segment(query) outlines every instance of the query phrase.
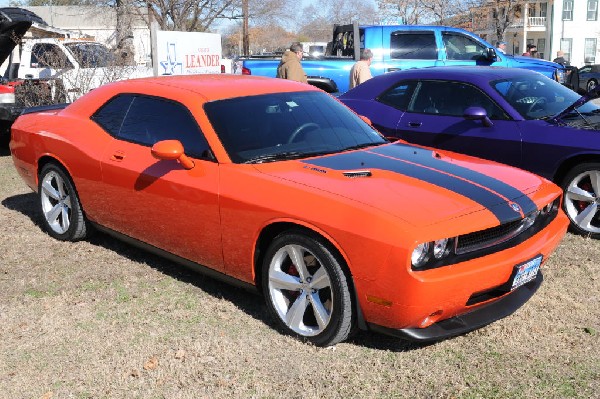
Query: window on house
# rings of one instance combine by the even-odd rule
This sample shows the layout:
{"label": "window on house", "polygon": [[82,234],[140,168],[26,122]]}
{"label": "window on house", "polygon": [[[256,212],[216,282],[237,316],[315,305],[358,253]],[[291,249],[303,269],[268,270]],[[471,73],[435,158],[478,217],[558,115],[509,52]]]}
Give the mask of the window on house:
{"label": "window on house", "polygon": [[545,18],[547,17],[547,3],[544,2],[539,4],[540,8],[539,16]]}
{"label": "window on house", "polygon": [[564,57],[567,61],[571,61],[572,42],[573,38],[562,38],[560,42],[560,48],[564,53]]}
{"label": "window on house", "polygon": [[529,17],[534,17],[538,16],[537,13],[536,7],[536,3],[530,3],[528,7]]}
{"label": "window on house", "polygon": [[563,15],[562,19],[565,20],[569,20],[569,21],[573,20],[573,5],[574,1],[572,0],[563,0]]}
{"label": "window on house", "polygon": [[598,16],[598,0],[588,0],[587,13],[587,20],[590,21],[596,21]]}
{"label": "window on house", "polygon": [[594,64],[596,61],[596,57],[595,57],[597,49],[597,38],[586,38],[585,40],[584,53],[584,62]]}
{"label": "window on house", "polygon": [[546,40],[545,38],[539,38],[537,42],[537,46],[538,54],[539,58],[544,59],[545,48]]}

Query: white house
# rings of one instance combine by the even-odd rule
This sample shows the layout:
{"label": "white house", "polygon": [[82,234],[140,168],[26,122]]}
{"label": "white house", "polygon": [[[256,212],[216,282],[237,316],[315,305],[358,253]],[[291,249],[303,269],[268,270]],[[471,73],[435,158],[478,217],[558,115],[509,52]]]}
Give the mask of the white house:
{"label": "white house", "polygon": [[[25,8],[35,13],[51,26],[89,36],[111,48],[116,47],[116,11],[113,7],[97,6],[26,6]],[[134,58],[137,64],[150,64],[151,60],[150,56],[151,52],[150,31],[144,9],[135,9],[130,21],[135,53]]]}
{"label": "white house", "polygon": [[[511,26],[506,30],[504,39],[507,43],[508,53],[519,55],[526,51],[527,44],[536,44],[539,58],[552,60],[556,57],[557,51],[562,50],[565,54],[565,59],[569,60],[572,65],[580,67],[586,64],[600,63],[600,37],[599,0],[538,0],[536,1],[523,1]],[[494,44],[497,39],[493,27],[492,17],[489,11],[485,11],[485,7],[472,9],[474,32]]]}

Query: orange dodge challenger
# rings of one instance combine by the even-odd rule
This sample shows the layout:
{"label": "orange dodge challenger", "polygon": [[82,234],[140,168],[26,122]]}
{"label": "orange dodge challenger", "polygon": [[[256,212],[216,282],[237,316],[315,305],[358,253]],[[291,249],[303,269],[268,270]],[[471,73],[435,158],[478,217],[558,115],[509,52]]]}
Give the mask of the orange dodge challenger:
{"label": "orange dodge challenger", "polygon": [[561,190],[541,177],[507,166],[475,158],[386,140],[362,119],[329,95],[308,85],[277,79],[242,76],[203,76],[151,78],[118,82],[97,89],[71,104],[30,109],[14,123],[10,147],[15,166],[26,183],[38,193],[44,228],[57,240],[83,240],[94,227],[213,276],[262,292],[273,318],[289,333],[323,347],[345,340],[355,328],[369,329],[417,341],[433,341],[468,332],[511,314],[531,297],[543,281],[540,267],[564,236],[569,221],[560,209]]}

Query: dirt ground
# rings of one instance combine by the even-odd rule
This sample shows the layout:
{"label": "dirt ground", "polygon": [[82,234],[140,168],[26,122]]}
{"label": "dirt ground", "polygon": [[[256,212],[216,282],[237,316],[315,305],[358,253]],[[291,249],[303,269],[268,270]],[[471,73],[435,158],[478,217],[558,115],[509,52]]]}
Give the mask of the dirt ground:
{"label": "dirt ground", "polygon": [[469,334],[427,346],[415,346],[390,337],[364,332],[346,342],[327,349],[315,348],[277,332],[260,297],[192,273],[179,266],[100,234],[80,243],[57,242],[41,230],[35,196],[19,178],[5,149],[0,152],[0,236],[0,398],[325,398],[600,398],[600,242],[569,234],[544,268],[545,283],[526,305],[511,316]]}

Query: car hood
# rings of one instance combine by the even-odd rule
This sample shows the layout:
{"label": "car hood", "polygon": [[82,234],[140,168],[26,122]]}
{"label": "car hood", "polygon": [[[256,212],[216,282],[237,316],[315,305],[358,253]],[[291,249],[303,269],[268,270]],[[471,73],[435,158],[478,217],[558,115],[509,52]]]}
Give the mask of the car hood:
{"label": "car hood", "polygon": [[546,182],[543,178],[508,166],[466,156],[449,154],[398,142],[373,148],[302,160],[286,162],[288,168],[282,168],[275,163],[256,165],[259,170],[276,177],[335,194],[391,214],[415,226],[424,226],[457,218],[467,214],[482,212],[501,223],[517,220],[538,208],[529,195]]}
{"label": "car hood", "polygon": [[[505,54],[505,56],[513,59],[513,62],[527,64],[528,68],[535,66],[545,67],[545,68],[549,67],[558,68],[565,68],[561,65],[547,60],[526,56],[512,55]],[[513,66],[518,67],[518,64]]]}
{"label": "car hood", "polygon": [[568,107],[554,116],[549,120],[550,122],[557,123],[561,118],[570,113],[574,110],[600,95],[600,86],[596,86],[595,89],[587,93],[581,97]]}

